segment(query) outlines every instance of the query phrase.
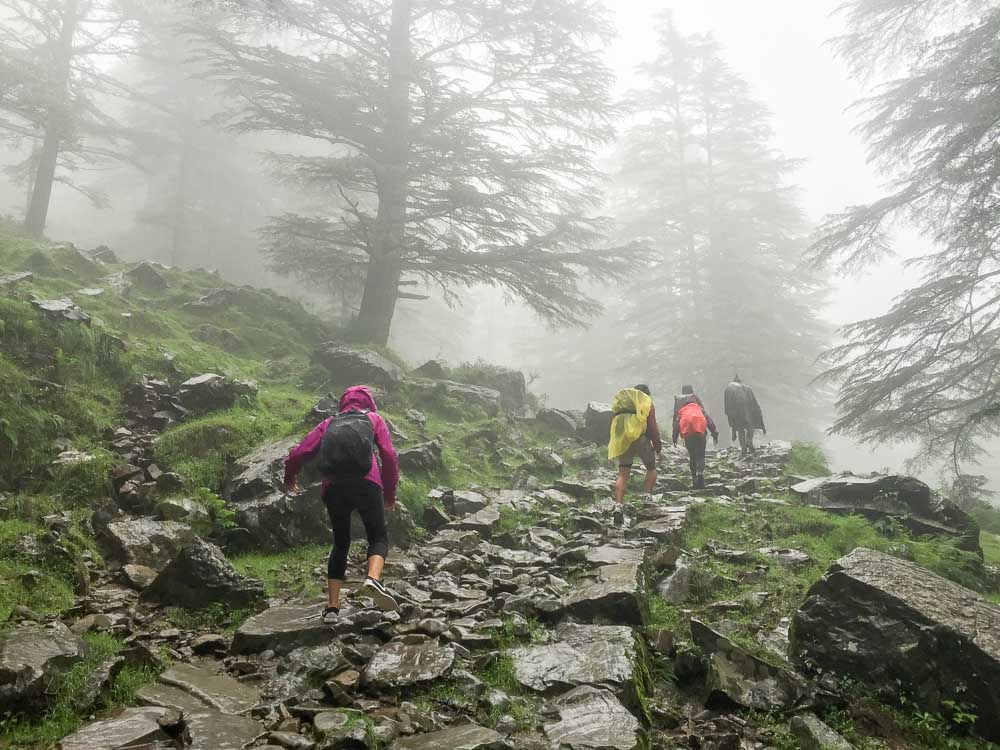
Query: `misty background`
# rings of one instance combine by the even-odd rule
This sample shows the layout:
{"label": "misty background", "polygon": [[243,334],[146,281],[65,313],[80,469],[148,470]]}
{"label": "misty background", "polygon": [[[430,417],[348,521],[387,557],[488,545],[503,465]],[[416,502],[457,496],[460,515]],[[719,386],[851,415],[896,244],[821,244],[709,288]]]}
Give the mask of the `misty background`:
{"label": "misty background", "polygon": [[[339,318],[351,315],[351,300],[311,289],[269,270],[259,229],[274,215],[322,209],[316,196],[276,177],[265,152],[289,150],[308,151],[316,146],[274,133],[232,134],[213,121],[222,111],[210,82],[189,79],[185,66],[192,50],[167,33],[155,42],[155,60],[101,61],[132,87],[149,93],[159,91],[176,106],[169,114],[117,101],[109,105],[118,119],[147,134],[127,161],[79,173],[76,179],[99,196],[99,208],[83,193],[65,184],[55,184],[46,235],[87,248],[105,243],[124,258],[217,269],[226,279],[273,288],[303,301],[319,313]],[[851,106],[871,91],[850,76],[847,64],[835,56],[826,42],[844,31],[835,10],[841,0],[746,2],[739,0],[634,0],[611,4],[618,36],[606,54],[616,76],[615,95],[623,98],[640,83],[635,68],[657,54],[656,17],[669,8],[682,34],[711,33],[725,62],[749,84],[749,95],[770,110],[773,146],[788,158],[801,159],[788,178],[808,226],[846,207],[878,199],[885,182],[867,160],[865,142],[855,131],[860,116]],[[683,365],[667,373],[651,358],[647,367],[626,354],[642,344],[624,335],[631,325],[616,304],[609,304],[586,331],[551,328],[530,309],[496,289],[479,285],[446,296],[434,285],[418,290],[430,299],[400,302],[388,344],[414,365],[435,357],[454,363],[481,359],[522,369],[549,406],[580,409],[590,400],[607,401],[617,387],[650,381],[662,402],[681,389]],[[811,407],[799,420],[781,416],[772,422],[771,438],[822,440],[835,470],[900,470],[914,448],[904,440],[870,449],[846,437],[822,435],[834,419],[833,394],[799,379],[800,389],[775,389],[736,361],[713,374],[712,384],[690,377],[717,419],[723,419],[720,387],[738,368],[760,395],[765,417],[780,412],[784,402],[808,401]],[[832,330],[884,311],[898,294],[918,281],[901,263],[928,251],[927,243],[912,226],[900,225],[893,230],[897,257],[882,261],[859,276],[827,278],[828,290],[813,312]],[[28,197],[24,185],[0,178],[0,214],[23,215]],[[172,227],[163,217],[177,194],[188,200],[186,225]],[[0,155],[0,164],[14,165],[24,158],[24,142],[11,144]],[[975,470],[988,474],[994,489],[1000,487],[1000,463],[987,459]],[[612,173],[621,162],[615,145],[602,149],[602,168]],[[569,355],[591,349],[602,356],[569,365]],[[608,289],[597,284],[589,288],[596,299],[612,299]],[[921,474],[934,484],[942,477],[937,466]],[[179,163],[175,156],[180,141],[186,144]],[[619,134],[634,122],[618,122]],[[669,308],[669,294],[657,303]]]}

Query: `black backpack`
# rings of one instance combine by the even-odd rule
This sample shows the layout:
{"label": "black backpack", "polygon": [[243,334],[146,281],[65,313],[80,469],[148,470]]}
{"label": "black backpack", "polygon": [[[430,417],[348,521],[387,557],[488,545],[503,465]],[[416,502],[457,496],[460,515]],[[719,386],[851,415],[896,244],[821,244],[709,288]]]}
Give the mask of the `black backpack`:
{"label": "black backpack", "polygon": [[330,479],[345,477],[366,477],[371,468],[374,445],[374,428],[367,411],[349,411],[337,415],[331,419],[321,442],[318,468],[323,476]]}

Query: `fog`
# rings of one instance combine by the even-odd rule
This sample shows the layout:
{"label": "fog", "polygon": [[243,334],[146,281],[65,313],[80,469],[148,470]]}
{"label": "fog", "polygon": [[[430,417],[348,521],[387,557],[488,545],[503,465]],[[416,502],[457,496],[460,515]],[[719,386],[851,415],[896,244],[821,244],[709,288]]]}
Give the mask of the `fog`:
{"label": "fog", "polygon": [[[902,468],[917,448],[901,429],[895,442],[880,440],[875,448],[859,446],[852,437],[824,435],[835,419],[834,389],[811,386],[815,355],[837,343],[840,326],[886,313],[896,296],[920,282],[920,275],[903,263],[933,250],[924,231],[904,221],[892,226],[893,258],[884,258],[856,275],[843,276],[826,269],[814,282],[825,289],[807,298],[803,287],[783,286],[789,300],[809,310],[816,320],[788,335],[809,340],[795,346],[795,359],[774,357],[774,351],[738,352],[699,334],[720,329],[714,321],[693,332],[679,315],[684,285],[637,291],[647,276],[641,263],[610,283],[613,268],[580,275],[579,288],[606,306],[602,314],[593,303],[581,326],[567,326],[564,313],[546,321],[513,282],[493,282],[492,274],[524,275],[526,266],[482,268],[464,278],[412,275],[418,286],[403,288],[431,298],[398,301],[388,343],[414,366],[433,357],[456,363],[480,359],[524,370],[548,406],[581,410],[589,400],[608,401],[617,387],[648,381],[664,402],[690,379],[722,422],[721,388],[738,368],[760,395],[765,414],[775,414],[769,437],[822,440],[835,468],[862,471]],[[357,201],[342,202],[334,179],[325,186],[275,171],[275,154],[320,156],[346,147],[303,136],[304,124],[280,133],[273,120],[258,127],[249,114],[223,116],[233,101],[251,100],[265,89],[240,85],[241,66],[231,61],[204,80],[213,62],[191,62],[212,40],[159,29],[159,35],[179,39],[172,78],[164,73],[164,61],[135,55],[156,42],[140,36],[121,51],[88,63],[99,73],[124,81],[147,99],[162,95],[171,115],[155,116],[157,137],[133,143],[123,135],[114,150],[129,150],[128,158],[84,163],[73,179],[101,194],[98,203],[56,178],[45,230],[48,237],[86,248],[106,244],[124,257],[215,268],[232,281],[272,287],[301,301],[322,316],[342,324],[360,311],[362,281],[346,270],[324,286],[304,283],[312,273],[296,265],[313,256],[279,234],[269,241],[259,232],[272,218],[289,214],[321,216],[335,224],[355,205],[359,216],[375,206],[367,178],[338,166],[342,188]],[[828,42],[845,31],[844,18],[832,14],[841,0],[771,0],[759,4],[735,0],[633,0],[609,3],[616,36],[601,54],[615,76],[610,98],[621,102],[647,83],[636,67],[658,55],[657,18],[669,9],[681,35],[710,33],[727,68],[747,83],[746,99],[766,106],[767,148],[800,162],[758,189],[773,195],[785,186],[795,189],[786,207],[765,206],[782,224],[768,234],[782,237],[781,257],[763,273],[787,272],[806,249],[808,232],[845,207],[871,203],[884,195],[887,180],[867,158],[868,144],[858,129],[864,114],[851,106],[874,91],[874,81],[859,82]],[[601,205],[573,204],[570,170],[555,176],[546,209],[609,217],[608,246],[648,236],[648,216],[630,215],[624,194],[648,184],[629,153],[629,137],[655,117],[635,111],[614,118],[615,136],[597,144],[593,156],[606,197]],[[25,212],[31,185],[16,168],[39,144],[22,135],[5,139],[0,161],[10,168],[0,175],[0,213],[19,221]],[[179,140],[198,144],[193,160],[201,170],[179,189],[190,205],[182,229],[151,216],[164,207],[178,168],[172,149]],[[149,111],[104,86],[90,94],[112,118],[132,131],[151,121]],[[741,296],[728,276],[716,274],[711,288],[689,292],[708,306]],[[262,29],[243,39],[247,45],[270,43],[298,52],[299,37]],[[995,488],[1000,488],[995,446],[972,473],[987,472]],[[477,184],[485,195],[519,187],[484,177]],[[942,476],[943,457],[921,474],[936,484]],[[517,143],[518,134],[506,130],[497,137],[502,147]],[[221,17],[219,27],[246,34],[245,27]],[[775,383],[773,373],[796,370],[787,382]],[[655,313],[639,311],[639,297],[648,297]],[[755,223],[752,209],[731,219]],[[466,81],[474,89],[478,73],[466,72]],[[275,263],[283,246],[292,255]],[[728,319],[753,317],[730,311]],[[700,361],[683,362],[685,351]],[[747,305],[767,304],[747,297]]]}

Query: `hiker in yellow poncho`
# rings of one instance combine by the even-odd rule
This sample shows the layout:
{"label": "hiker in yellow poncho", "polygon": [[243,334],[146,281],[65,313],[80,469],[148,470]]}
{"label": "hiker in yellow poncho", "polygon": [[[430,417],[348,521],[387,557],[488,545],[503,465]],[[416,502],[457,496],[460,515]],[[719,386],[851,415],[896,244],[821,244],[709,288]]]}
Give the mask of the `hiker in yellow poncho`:
{"label": "hiker in yellow poncho", "polygon": [[649,387],[640,383],[633,388],[621,389],[612,400],[612,418],[608,451],[609,460],[617,460],[619,468],[615,489],[614,525],[620,526],[625,524],[624,498],[628,480],[635,457],[641,458],[646,470],[643,494],[650,499],[657,478],[656,465],[656,454],[662,453],[662,444]]}

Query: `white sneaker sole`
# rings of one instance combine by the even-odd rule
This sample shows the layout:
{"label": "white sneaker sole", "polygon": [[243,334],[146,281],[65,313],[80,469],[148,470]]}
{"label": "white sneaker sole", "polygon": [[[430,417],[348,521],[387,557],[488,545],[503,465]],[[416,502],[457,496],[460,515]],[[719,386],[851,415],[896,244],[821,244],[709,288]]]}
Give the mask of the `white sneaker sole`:
{"label": "white sneaker sole", "polygon": [[398,604],[392,596],[381,591],[375,586],[367,582],[363,584],[367,594],[371,596],[378,608],[383,611],[394,611],[398,609]]}

